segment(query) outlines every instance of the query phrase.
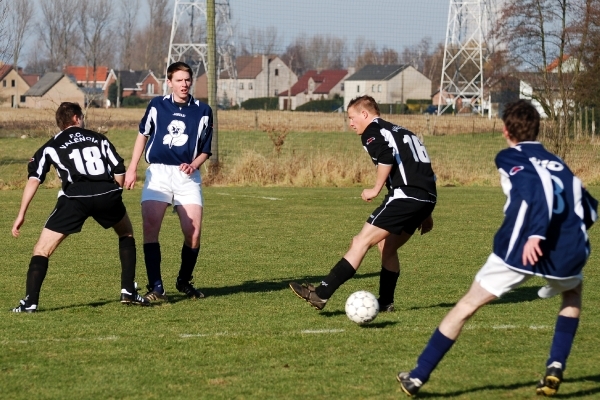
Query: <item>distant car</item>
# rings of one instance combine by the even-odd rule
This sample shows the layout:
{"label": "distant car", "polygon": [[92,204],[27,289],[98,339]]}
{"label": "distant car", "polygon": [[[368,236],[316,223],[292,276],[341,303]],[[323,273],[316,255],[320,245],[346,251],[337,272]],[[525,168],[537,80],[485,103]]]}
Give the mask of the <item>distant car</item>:
{"label": "distant car", "polygon": [[423,112],[423,114],[437,114],[438,112],[438,106],[434,105],[429,105]]}

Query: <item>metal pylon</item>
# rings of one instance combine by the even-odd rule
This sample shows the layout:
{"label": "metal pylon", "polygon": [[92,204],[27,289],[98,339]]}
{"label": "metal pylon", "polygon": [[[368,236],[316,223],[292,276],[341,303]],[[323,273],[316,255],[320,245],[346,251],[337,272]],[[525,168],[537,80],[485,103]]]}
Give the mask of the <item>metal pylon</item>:
{"label": "metal pylon", "polygon": [[[194,77],[197,78],[201,67],[207,70],[208,48],[206,33],[207,9],[207,0],[175,0],[168,56],[165,68],[165,77],[167,67],[174,62],[183,61],[189,64],[194,71]],[[217,46],[216,51],[218,55],[217,75],[224,70],[230,71],[231,76],[235,75],[233,64],[235,51],[233,40],[233,28],[230,21],[230,13],[229,0],[218,0],[215,2],[216,14]],[[168,91],[165,78],[163,90],[164,95]]]}
{"label": "metal pylon", "polygon": [[483,89],[484,81],[483,70],[484,62],[488,55],[486,40],[490,21],[490,6],[491,0],[450,0],[442,73],[440,85],[440,101],[438,107],[438,115],[451,108],[457,113],[466,108],[475,109],[479,114],[483,114]]}

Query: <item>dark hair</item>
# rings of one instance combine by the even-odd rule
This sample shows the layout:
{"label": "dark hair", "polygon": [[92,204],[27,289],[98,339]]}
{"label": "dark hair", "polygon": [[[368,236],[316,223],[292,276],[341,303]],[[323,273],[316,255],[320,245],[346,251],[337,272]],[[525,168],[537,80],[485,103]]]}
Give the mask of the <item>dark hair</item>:
{"label": "dark hair", "polygon": [[503,113],[502,119],[511,139],[518,141],[516,142],[531,141],[535,141],[539,133],[540,121],[540,115],[534,106],[524,100],[518,100],[518,101],[507,104]]}
{"label": "dark hair", "polygon": [[55,115],[57,125],[59,129],[63,130],[73,125],[73,117],[76,116],[83,118],[83,114],[81,106],[77,103],[69,102],[64,102],[59,105]]}
{"label": "dark hair", "polygon": [[193,76],[191,67],[187,64],[183,62],[175,62],[170,65],[167,69],[167,80],[171,80],[174,73],[178,71],[184,71],[189,73],[191,78],[193,79]]}
{"label": "dark hair", "polygon": [[350,101],[347,108],[348,110],[352,107],[355,107],[365,109],[370,113],[376,115],[380,115],[379,107],[377,103],[372,96],[364,95],[355,98]]}

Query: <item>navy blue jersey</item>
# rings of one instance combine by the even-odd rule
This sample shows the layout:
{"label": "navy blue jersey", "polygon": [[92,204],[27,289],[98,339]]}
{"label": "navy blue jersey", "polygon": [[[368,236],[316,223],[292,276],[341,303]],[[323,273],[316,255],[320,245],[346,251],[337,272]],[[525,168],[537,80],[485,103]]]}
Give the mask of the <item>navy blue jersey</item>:
{"label": "navy blue jersey", "polygon": [[190,164],[201,153],[211,154],[211,147],[213,120],[212,109],[206,104],[196,100],[190,95],[187,104],[180,106],[173,101],[172,95],[157,97],[151,100],[141,121],[139,127],[140,133],[149,138],[146,147],[145,159],[149,163],[157,163],[169,165],[180,165],[184,163]]}
{"label": "navy blue jersey", "polygon": [[62,182],[62,193],[71,196],[80,196],[100,194],[113,190],[121,190],[114,181],[114,175],[121,175],[125,173],[125,169],[123,161],[110,141],[103,135],[93,131],[73,126],[58,133],[37,150],[28,165],[28,178],[34,178],[43,183],[52,164],[54,166]]}
{"label": "navy blue jersey", "polygon": [[[494,253],[501,258],[512,268],[523,272],[551,278],[565,278],[579,275],[591,251],[586,228],[596,219],[597,203],[582,186],[581,182],[559,157],[549,152],[538,142],[523,142],[513,147],[500,151],[495,160],[501,176],[501,184],[507,199],[504,208],[505,218],[494,239]],[[522,258],[524,245],[530,237],[538,237],[542,239],[540,246],[543,254],[535,265],[523,265]]]}
{"label": "navy blue jersey", "polygon": [[431,196],[436,196],[436,190],[435,177],[427,151],[417,136],[405,128],[395,125],[380,118],[376,118],[368,126],[361,136],[363,146],[370,156],[375,165],[391,165],[392,169],[386,181],[387,190],[398,189],[404,193],[403,197],[413,198],[419,200],[430,201]]}

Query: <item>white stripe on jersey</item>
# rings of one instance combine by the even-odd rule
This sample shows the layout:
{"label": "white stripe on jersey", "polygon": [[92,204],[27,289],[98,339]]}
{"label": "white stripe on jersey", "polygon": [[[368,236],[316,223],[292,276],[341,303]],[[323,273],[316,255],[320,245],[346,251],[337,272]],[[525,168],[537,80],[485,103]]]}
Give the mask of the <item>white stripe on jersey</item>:
{"label": "white stripe on jersey", "polygon": [[392,134],[389,130],[383,128],[379,130],[381,134],[388,143],[390,148],[391,147],[393,151],[393,155],[395,159],[398,164],[399,170],[405,185],[408,185],[405,170],[404,170],[402,161],[399,154],[399,150],[397,145]]}
{"label": "white stripe on jersey", "polygon": [[[153,120],[155,129],[156,129],[158,125],[157,116],[157,109],[154,107],[152,107],[149,112],[149,113],[144,129],[145,131],[141,133],[148,138],[151,126],[151,123]],[[146,162],[149,163],[149,155],[151,151],[154,141],[152,141],[146,150],[146,156],[145,154]]]}
{"label": "white stripe on jersey", "polygon": [[[203,116],[200,121],[198,128],[198,133],[199,137],[202,137],[202,135],[205,131],[205,130],[208,126],[208,116]],[[194,151],[192,159],[196,158],[198,154],[198,146],[202,140],[198,140],[194,149]],[[197,106],[199,103],[199,101],[196,101]]]}
{"label": "white stripe on jersey", "polygon": [[546,169],[542,167],[537,163],[535,158],[531,157],[529,160],[534,167],[539,176],[543,186],[549,213],[548,218],[551,219],[553,211],[554,191],[554,186],[552,180],[552,175]]}
{"label": "white stripe on jersey", "polygon": [[506,252],[505,260],[507,260],[513,248],[516,241],[520,235],[522,226],[523,226],[525,215],[527,211],[528,207],[527,203],[523,200],[516,219],[511,236],[507,253]]}
{"label": "white stripe on jersey", "polygon": [[[49,155],[54,162],[56,167],[67,172],[67,176],[68,182],[73,183],[69,170],[61,163],[58,155],[55,149],[50,147],[46,147],[41,158],[39,167],[36,172],[39,177],[43,171],[43,167],[46,161],[45,158],[46,155]],[[60,173],[59,176],[60,178]]]}

